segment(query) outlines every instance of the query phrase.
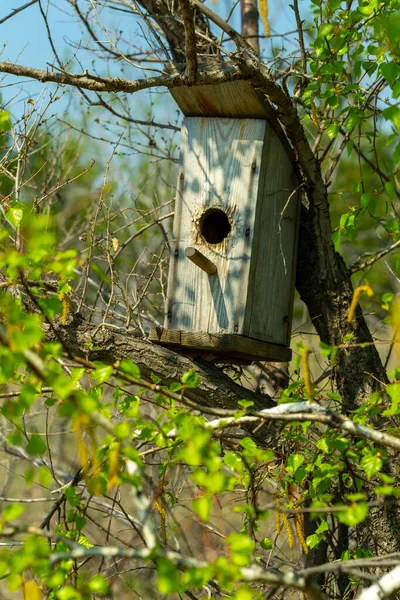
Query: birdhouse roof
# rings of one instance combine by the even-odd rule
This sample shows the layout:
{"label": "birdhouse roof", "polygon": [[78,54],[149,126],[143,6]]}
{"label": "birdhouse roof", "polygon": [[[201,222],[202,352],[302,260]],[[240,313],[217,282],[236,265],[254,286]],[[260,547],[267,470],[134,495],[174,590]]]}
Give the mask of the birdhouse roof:
{"label": "birdhouse roof", "polygon": [[181,86],[171,89],[171,94],[186,117],[187,116],[221,117],[232,118],[275,119],[272,109],[265,95],[256,90],[248,81],[240,80],[231,81],[215,85]]}
{"label": "birdhouse roof", "polygon": [[293,160],[293,152],[282,128],[274,112],[272,107],[264,93],[253,86],[246,80],[236,80],[214,85],[184,86],[175,87],[170,89],[171,94],[185,116],[190,117],[209,117],[228,118],[261,119],[268,121],[283,144],[289,155]]}

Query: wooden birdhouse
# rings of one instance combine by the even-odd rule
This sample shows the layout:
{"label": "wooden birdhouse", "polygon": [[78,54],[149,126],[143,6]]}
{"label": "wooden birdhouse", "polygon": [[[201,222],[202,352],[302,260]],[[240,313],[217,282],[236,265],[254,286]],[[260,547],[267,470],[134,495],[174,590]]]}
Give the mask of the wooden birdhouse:
{"label": "wooden birdhouse", "polygon": [[197,355],[213,357],[228,362],[259,360],[286,361],[291,358],[290,341],[300,196],[290,147],[264,96],[256,91],[247,81],[236,81],[213,86],[174,87],[172,94],[185,116],[182,128],[180,157],[172,248],[167,291],[168,302],[165,326],[152,331],[149,338],[154,342]]}

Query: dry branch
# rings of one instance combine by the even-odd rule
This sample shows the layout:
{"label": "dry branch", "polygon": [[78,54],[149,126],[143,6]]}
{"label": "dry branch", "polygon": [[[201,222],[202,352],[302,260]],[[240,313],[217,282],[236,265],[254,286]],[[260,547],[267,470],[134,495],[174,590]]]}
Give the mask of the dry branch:
{"label": "dry branch", "polygon": [[190,0],[179,0],[180,9],[185,29],[186,48],[187,72],[188,80],[189,84],[195,84],[197,73],[197,61],[196,38],[193,13],[190,2]]}

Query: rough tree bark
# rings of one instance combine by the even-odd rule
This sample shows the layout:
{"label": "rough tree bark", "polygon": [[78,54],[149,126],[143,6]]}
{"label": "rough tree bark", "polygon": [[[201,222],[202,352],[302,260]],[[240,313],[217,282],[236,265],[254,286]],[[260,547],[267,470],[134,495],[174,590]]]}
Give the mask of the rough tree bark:
{"label": "rough tree bark", "polygon": [[128,334],[116,332],[112,329],[87,323],[79,313],[73,316],[67,325],[63,326],[58,318],[53,321],[53,329],[45,324],[46,337],[48,341],[56,341],[60,339],[72,355],[94,361],[99,361],[109,364],[128,358],[135,362],[139,366],[142,377],[150,382],[152,373],[161,379],[163,385],[169,385],[178,381],[189,370],[195,368],[202,381],[198,388],[185,390],[187,397],[204,406],[234,409],[238,409],[238,401],[245,398],[253,401],[255,410],[261,410],[268,407],[272,407],[276,404],[269,396],[256,393],[237,384],[227,375],[216,366],[200,358],[189,358],[161,346],[156,345]]}

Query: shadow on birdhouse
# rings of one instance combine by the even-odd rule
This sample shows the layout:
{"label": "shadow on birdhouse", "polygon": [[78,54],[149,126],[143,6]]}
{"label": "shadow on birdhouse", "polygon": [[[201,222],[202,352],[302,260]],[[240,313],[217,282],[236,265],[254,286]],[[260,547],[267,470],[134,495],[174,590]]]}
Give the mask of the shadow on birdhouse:
{"label": "shadow on birdhouse", "polygon": [[167,291],[167,310],[165,326],[150,331],[150,340],[180,351],[230,362],[259,360],[272,361],[287,361],[291,359],[290,340],[300,199],[290,146],[266,99],[246,81],[235,81],[212,86],[175,87],[171,92],[185,116],[182,128],[180,157],[172,248]]}

